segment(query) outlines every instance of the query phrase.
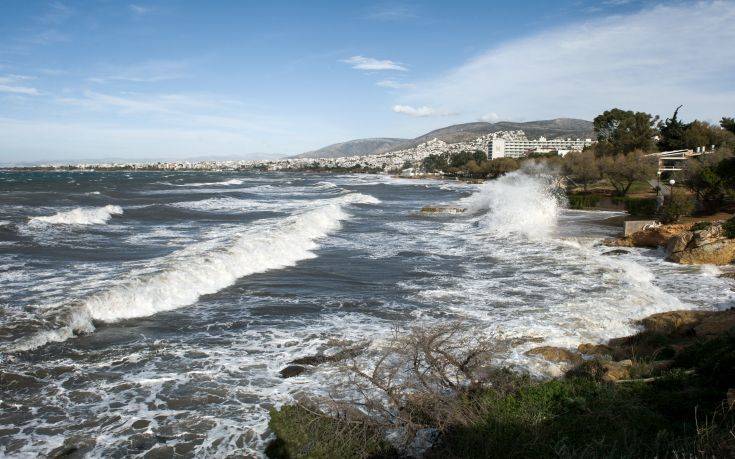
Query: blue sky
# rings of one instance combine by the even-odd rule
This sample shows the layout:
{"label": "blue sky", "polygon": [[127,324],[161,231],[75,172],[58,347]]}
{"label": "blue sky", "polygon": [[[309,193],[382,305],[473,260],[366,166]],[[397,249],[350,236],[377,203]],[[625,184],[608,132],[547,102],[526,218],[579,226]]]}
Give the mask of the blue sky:
{"label": "blue sky", "polygon": [[340,141],[365,137],[412,137],[449,124],[482,120],[533,120],[564,116],[590,119],[603,110],[615,106],[666,115],[681,103],[683,117],[714,121],[735,111],[735,1],[665,2],[622,0],[585,1],[369,2],[133,1],[55,1],[5,0],[0,5],[0,163],[116,158],[147,159],[201,157],[265,158],[297,153]]}

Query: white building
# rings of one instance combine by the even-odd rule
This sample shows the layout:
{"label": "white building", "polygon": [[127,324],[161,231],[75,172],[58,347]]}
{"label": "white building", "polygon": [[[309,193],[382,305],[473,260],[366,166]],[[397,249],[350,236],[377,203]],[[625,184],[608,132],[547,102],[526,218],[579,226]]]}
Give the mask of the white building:
{"label": "white building", "polygon": [[529,140],[524,135],[493,139],[488,148],[488,157],[492,159],[504,157],[509,157],[516,158],[526,156],[533,153],[546,153],[554,151],[558,152],[562,156],[570,151],[580,151],[594,142],[590,139],[554,139],[548,140],[544,137],[534,140]]}

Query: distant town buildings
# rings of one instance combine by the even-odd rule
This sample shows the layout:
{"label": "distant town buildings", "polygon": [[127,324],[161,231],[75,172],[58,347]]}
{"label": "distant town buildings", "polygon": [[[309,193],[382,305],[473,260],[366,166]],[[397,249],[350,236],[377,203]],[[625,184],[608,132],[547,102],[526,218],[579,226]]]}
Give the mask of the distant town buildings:
{"label": "distant town buildings", "polygon": [[472,140],[450,143],[435,138],[414,147],[381,154],[332,158],[288,158],[272,160],[194,161],[143,163],[124,163],[82,164],[62,166],[44,166],[57,169],[98,170],[219,170],[227,171],[244,170],[288,171],[309,170],[356,170],[398,173],[407,169],[412,169],[412,173],[420,171],[424,159],[431,155],[453,154],[478,151],[487,152],[489,158],[525,156],[532,153],[542,153],[557,152],[562,155],[571,150],[581,150],[593,142],[589,139],[584,140],[558,139],[548,140],[543,137],[536,140],[529,140],[523,131],[501,131],[480,136]]}
{"label": "distant town buildings", "polygon": [[500,137],[493,140],[488,149],[488,158],[494,159],[504,157],[516,158],[525,156],[536,153],[539,154],[557,152],[561,157],[570,151],[581,151],[586,147],[591,146],[593,142],[591,139],[548,139],[541,137],[536,140],[529,140],[522,131],[517,131],[518,135]]}

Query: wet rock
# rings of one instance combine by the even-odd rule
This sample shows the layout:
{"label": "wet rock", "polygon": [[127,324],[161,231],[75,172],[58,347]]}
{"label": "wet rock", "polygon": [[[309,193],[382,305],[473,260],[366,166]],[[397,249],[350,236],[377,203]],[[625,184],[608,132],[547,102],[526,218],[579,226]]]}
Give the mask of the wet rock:
{"label": "wet rock", "polygon": [[298,358],[288,363],[290,364],[297,365],[303,365],[316,366],[325,363],[332,363],[356,357],[364,350],[365,346],[359,346],[342,350],[332,355],[326,355],[320,354]]}
{"label": "wet rock", "polygon": [[137,429],[145,429],[149,426],[150,422],[151,421],[147,420],[140,419],[132,423],[132,428]]}
{"label": "wet rock", "polygon": [[610,346],[602,344],[584,343],[579,345],[577,349],[581,354],[586,355],[608,355],[612,356],[614,354],[614,350]]}
{"label": "wet rock", "polygon": [[723,273],[718,276],[721,278],[731,279],[735,280],[735,271],[733,272],[729,272]]}
{"label": "wet rock", "polygon": [[654,248],[666,246],[669,240],[687,231],[691,228],[692,224],[673,224],[669,225],[658,225],[641,230],[623,238],[615,238],[607,239],[602,243],[607,246],[626,247],[637,247]]}
{"label": "wet rock", "polygon": [[683,264],[706,264],[725,265],[735,261],[735,239],[731,239],[726,236],[722,222],[717,222],[704,229],[696,231],[687,231],[680,234],[670,240],[667,245],[667,260]]}
{"label": "wet rock", "polygon": [[582,357],[577,353],[563,348],[551,346],[540,346],[532,349],[526,352],[525,355],[532,356],[539,356],[551,362],[570,363],[579,363],[582,361]]}
{"label": "wet rock", "polygon": [[630,378],[630,365],[625,365],[619,362],[609,361],[604,361],[597,359],[582,362],[567,372],[567,376],[589,378],[598,381],[607,381],[612,382]]}
{"label": "wet rock", "polygon": [[628,360],[627,361],[615,362],[604,362],[602,365],[605,371],[602,377],[603,380],[612,382],[626,379],[630,379],[630,368],[632,365],[632,361]]}
{"label": "wet rock", "polygon": [[705,318],[713,314],[713,312],[707,311],[699,311],[683,310],[681,311],[670,311],[651,315],[641,320],[640,324],[644,327],[646,331],[670,335],[675,333],[680,334],[684,334],[691,330]]}
{"label": "wet rock", "polygon": [[614,249],[616,250],[611,250],[603,253],[602,255],[607,256],[615,256],[629,254],[630,252],[626,250],[620,249]]}
{"label": "wet rock", "polygon": [[699,324],[694,327],[694,332],[697,337],[710,337],[724,334],[732,330],[735,330],[735,310],[731,309],[726,311],[722,311],[707,316],[702,319]]}
{"label": "wet rock", "polygon": [[279,372],[280,376],[285,379],[297,376],[307,371],[306,367],[299,365],[288,365]]}

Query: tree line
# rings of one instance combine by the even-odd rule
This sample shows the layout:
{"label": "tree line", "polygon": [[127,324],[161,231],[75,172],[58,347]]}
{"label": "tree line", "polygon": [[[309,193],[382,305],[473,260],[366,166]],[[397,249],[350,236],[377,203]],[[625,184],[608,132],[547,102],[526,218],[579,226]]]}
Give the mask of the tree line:
{"label": "tree line", "polygon": [[[697,120],[685,124],[678,116],[681,107],[677,107],[671,117],[662,120],[647,113],[614,109],[606,111],[593,120],[598,142],[584,151],[567,154],[562,161],[562,171],[572,185],[578,185],[586,194],[590,186],[604,180],[614,189],[617,197],[625,197],[635,182],[646,182],[658,185],[660,179],[668,180],[673,179],[690,191],[690,195],[678,189],[668,194],[663,210],[663,220],[675,221],[679,216],[696,210],[708,214],[715,213],[723,207],[728,196],[735,196],[735,119],[723,117],[718,125]],[[700,147],[705,147],[709,153],[688,160],[682,171],[669,173],[655,181],[658,159],[649,153],[684,149],[695,150]]]}

